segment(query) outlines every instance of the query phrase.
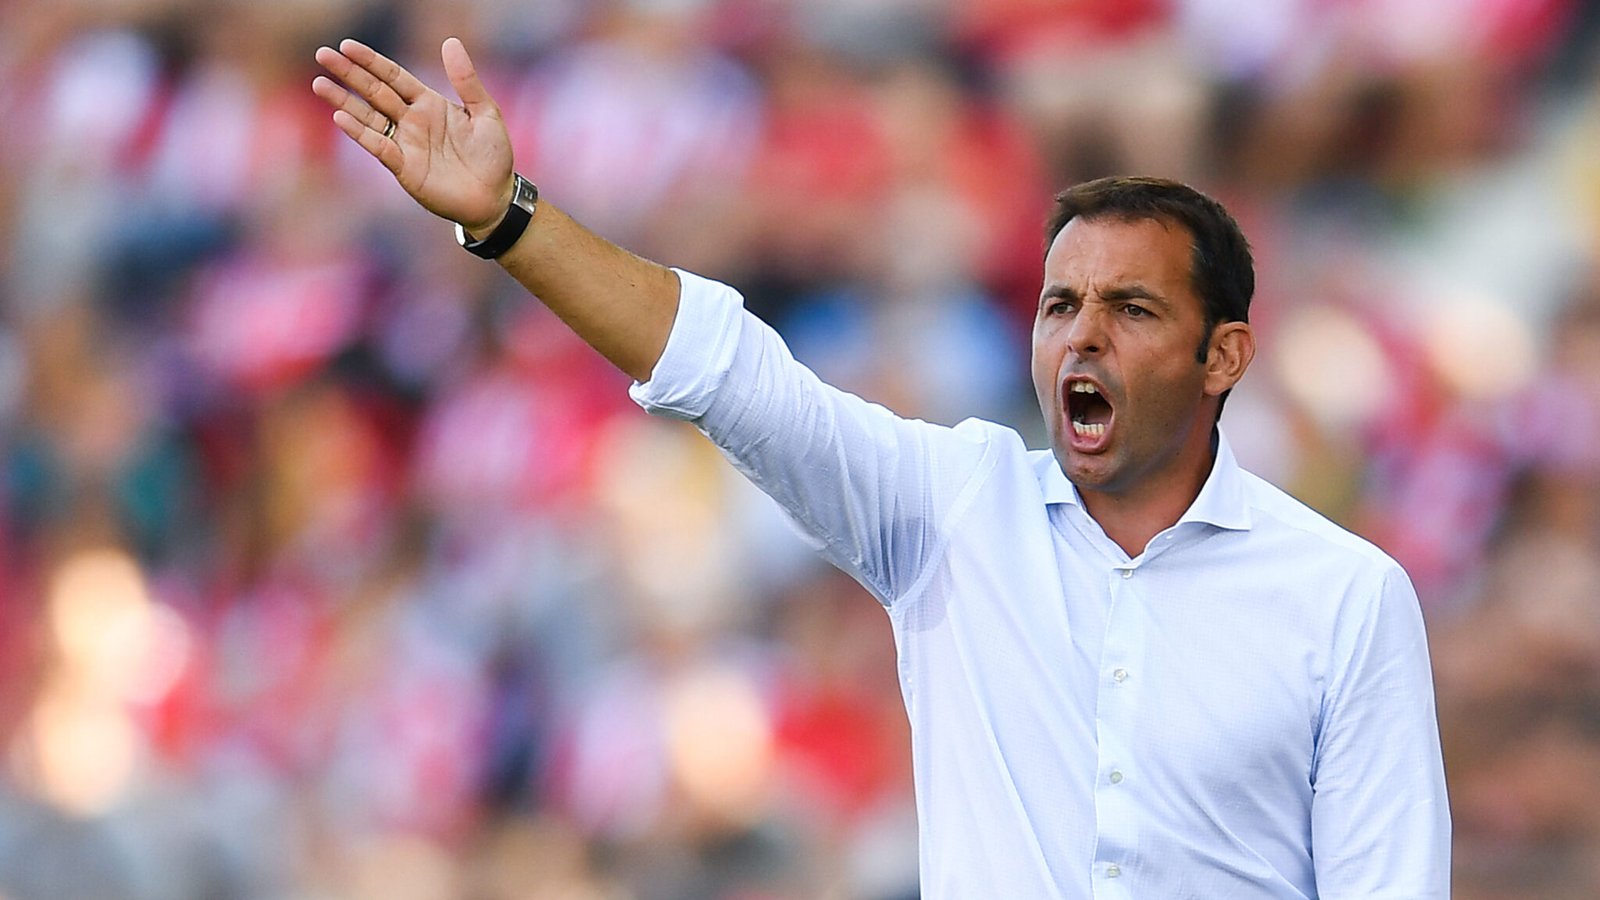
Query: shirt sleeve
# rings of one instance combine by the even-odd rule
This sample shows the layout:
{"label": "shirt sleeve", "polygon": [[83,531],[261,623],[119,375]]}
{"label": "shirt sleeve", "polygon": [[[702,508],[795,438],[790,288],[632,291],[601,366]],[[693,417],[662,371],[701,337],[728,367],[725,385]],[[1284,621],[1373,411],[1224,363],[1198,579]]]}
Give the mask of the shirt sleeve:
{"label": "shirt sleeve", "polygon": [[1342,627],[1335,658],[1343,663],[1330,682],[1312,770],[1312,850],[1319,896],[1324,900],[1343,898],[1449,898],[1451,828],[1430,665],[1420,608],[1409,579],[1397,565],[1385,574],[1376,602],[1364,602]]}
{"label": "shirt sleeve", "polygon": [[688,420],[709,437],[749,479],[778,501],[820,545],[825,556],[858,579],[887,606],[906,594],[941,547],[940,533],[986,465],[991,444],[986,424],[972,420],[952,428],[901,418],[884,408],[826,384],[793,357],[776,332],[744,309],[740,295],[728,286],[677,269],[681,287],[679,307],[666,347],[647,382],[634,384],[629,393],[648,413]]}

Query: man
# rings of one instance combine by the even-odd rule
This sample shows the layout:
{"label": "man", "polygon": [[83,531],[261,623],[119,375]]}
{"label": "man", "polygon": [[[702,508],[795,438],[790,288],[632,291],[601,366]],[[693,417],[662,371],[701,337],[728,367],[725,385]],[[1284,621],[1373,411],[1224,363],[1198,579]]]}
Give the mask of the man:
{"label": "man", "polygon": [[693,421],[885,605],[894,625],[903,695],[912,723],[924,893],[933,898],[1415,898],[1448,896],[1449,823],[1426,646],[1417,602],[1404,572],[1389,558],[1238,467],[1216,424],[1225,396],[1249,367],[1256,343],[1245,317],[1254,283],[1248,246],[1223,208],[1185,186],[1151,179],[1112,179],[1072,188],[1059,198],[1033,340],[1033,377],[1053,450],[1027,451],[1014,431],[972,419],[952,429],[906,420],[819,382],[726,286],[639,259],[583,230],[516,176],[504,125],[459,40],[443,44],[443,66],[463,104],[454,105],[387,58],[352,40],[316,53],[330,73],[313,84],[343,131],[386,166],[421,205],[458,225],[464,247],[497,260],[587,341],[637,381],[632,396],[650,411]]}

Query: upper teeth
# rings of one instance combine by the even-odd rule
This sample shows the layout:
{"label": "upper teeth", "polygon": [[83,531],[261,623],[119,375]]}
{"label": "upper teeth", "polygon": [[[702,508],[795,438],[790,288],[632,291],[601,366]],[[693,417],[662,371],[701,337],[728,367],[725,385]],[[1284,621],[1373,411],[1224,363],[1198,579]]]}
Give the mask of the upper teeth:
{"label": "upper teeth", "polygon": [[1083,393],[1099,393],[1091,383],[1079,381],[1081,382],[1072,382],[1069,387],[1070,392]]}

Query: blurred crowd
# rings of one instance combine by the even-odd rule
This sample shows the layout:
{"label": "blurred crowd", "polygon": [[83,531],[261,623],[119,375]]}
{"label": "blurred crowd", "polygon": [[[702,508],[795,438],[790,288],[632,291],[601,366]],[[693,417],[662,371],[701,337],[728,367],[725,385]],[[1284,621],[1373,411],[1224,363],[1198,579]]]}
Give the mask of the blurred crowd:
{"label": "blurred crowd", "polygon": [[1025,364],[1050,195],[1074,181],[1121,171],[1182,178],[1228,203],[1255,244],[1261,283],[1253,315],[1264,350],[1222,420],[1243,462],[1400,558],[1416,580],[1431,634],[1456,831],[1457,899],[1600,897],[1600,65],[1600,8],[1573,0],[8,0],[0,15],[0,898],[473,898],[482,900],[912,898],[918,893],[909,747],[886,616],[861,588],[819,562],[786,521],[687,426],[648,419],[627,401],[626,382],[495,268],[469,256],[336,129],[309,89],[315,47],[357,35],[444,89],[438,44],[462,36],[512,127],[518,164],[553,201],[632,250],[731,282],[823,377],[910,415],[949,422],[975,414],[1012,424],[1043,446]]}

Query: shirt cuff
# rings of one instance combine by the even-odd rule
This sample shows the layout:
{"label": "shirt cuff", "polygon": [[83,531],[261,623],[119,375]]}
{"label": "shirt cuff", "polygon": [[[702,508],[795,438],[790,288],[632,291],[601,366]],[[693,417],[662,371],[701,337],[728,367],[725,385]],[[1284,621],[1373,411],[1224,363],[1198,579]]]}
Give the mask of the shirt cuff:
{"label": "shirt cuff", "polygon": [[686,420],[698,419],[706,413],[717,389],[732,367],[743,320],[743,298],[731,287],[680,269],[672,269],[679,277],[680,294],[677,312],[664,351],[654,366],[649,381],[634,383],[629,391],[630,397],[650,414]]}

